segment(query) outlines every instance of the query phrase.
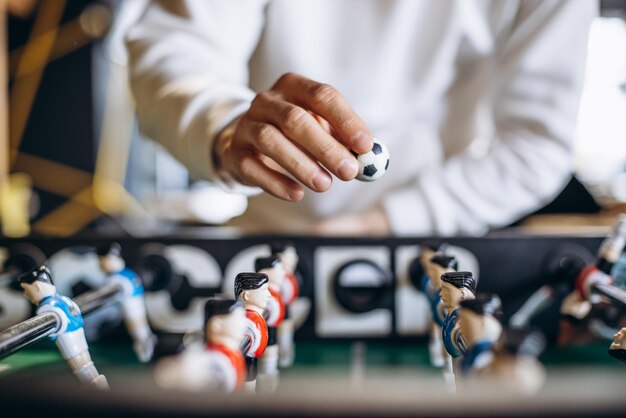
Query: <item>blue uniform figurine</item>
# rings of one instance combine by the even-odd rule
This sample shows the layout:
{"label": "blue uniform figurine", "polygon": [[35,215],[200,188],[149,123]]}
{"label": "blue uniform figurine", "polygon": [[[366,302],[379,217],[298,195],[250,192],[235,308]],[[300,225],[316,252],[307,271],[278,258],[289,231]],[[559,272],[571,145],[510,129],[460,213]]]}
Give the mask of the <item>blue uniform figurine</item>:
{"label": "blue uniform figurine", "polygon": [[37,269],[20,277],[19,282],[24,291],[25,297],[38,306],[37,314],[52,312],[58,319],[59,327],[50,337],[54,340],[62,356],[66,361],[78,379],[83,383],[92,385],[102,389],[108,389],[108,383],[104,375],[99,374],[91,359],[84,333],[82,315],[78,306],[70,299],[57,293],[51,277],[51,273],[44,265]]}
{"label": "blue uniform figurine", "polygon": [[477,285],[477,280],[471,272],[450,272],[442,275],[442,281],[441,298],[448,314],[445,319],[442,329],[442,338],[444,346],[448,354],[454,358],[458,357],[464,352],[463,342],[459,333],[458,322],[459,306],[462,301],[474,299]]}
{"label": "blue uniform figurine", "polygon": [[428,300],[430,305],[432,316],[429,345],[429,352],[431,364],[436,367],[443,367],[445,363],[443,352],[444,350],[441,339],[441,328],[445,314],[439,293],[441,286],[440,276],[445,272],[456,270],[457,266],[457,262],[453,257],[449,257],[444,254],[446,245],[426,245],[421,246],[419,259],[422,277],[419,283],[420,290],[424,293]]}
{"label": "blue uniform figurine", "polygon": [[495,316],[501,310],[501,302],[498,296],[491,294],[478,294],[475,299],[461,302],[458,318],[458,324],[461,336],[467,347],[461,362],[461,372],[465,377],[473,370],[479,370],[488,367],[493,359],[493,344],[499,339],[502,332],[502,326]]}
{"label": "blue uniform figurine", "polygon": [[145,305],[143,284],[138,276],[133,270],[126,268],[125,262],[121,256],[121,247],[116,243],[100,247],[97,252],[101,268],[107,275],[111,282],[119,284],[124,293],[121,302],[125,323],[127,330],[134,342],[133,348],[138,358],[141,362],[147,362],[151,360],[156,342],[156,337],[152,332],[147,319],[147,314]]}

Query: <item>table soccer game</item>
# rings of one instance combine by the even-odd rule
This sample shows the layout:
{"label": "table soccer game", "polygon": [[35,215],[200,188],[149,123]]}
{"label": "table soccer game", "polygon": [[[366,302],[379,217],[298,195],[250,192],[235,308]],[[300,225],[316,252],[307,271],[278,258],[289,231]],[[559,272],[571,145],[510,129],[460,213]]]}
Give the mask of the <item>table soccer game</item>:
{"label": "table soccer game", "polygon": [[0,0],[2,35],[0,125],[0,398],[3,416],[177,417],[460,416],[623,417],[626,406],[626,4],[623,0],[384,1],[376,0]]}

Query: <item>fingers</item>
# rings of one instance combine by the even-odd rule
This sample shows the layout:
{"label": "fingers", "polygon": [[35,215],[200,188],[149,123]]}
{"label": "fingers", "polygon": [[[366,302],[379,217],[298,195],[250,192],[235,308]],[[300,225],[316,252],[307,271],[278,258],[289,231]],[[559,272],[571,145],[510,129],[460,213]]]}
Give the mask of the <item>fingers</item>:
{"label": "fingers", "polygon": [[[306,110],[289,102],[283,100],[279,97],[270,93],[265,93],[257,96],[249,112],[252,119],[262,121],[275,126],[290,140],[308,153],[330,171],[339,178],[346,181],[354,179],[358,172],[358,165],[356,160],[346,147],[340,143],[324,129],[322,125]],[[256,135],[257,141],[260,142],[261,151],[272,147],[266,142],[270,142],[275,145],[276,141],[266,141]]]}
{"label": "fingers", "polygon": [[300,201],[304,195],[304,189],[300,184],[286,176],[268,167],[262,163],[254,151],[250,149],[239,149],[232,154],[232,158],[226,164],[230,166],[229,171],[235,174],[236,180],[244,184],[258,186],[268,193],[278,198],[289,201]]}
{"label": "fingers", "polygon": [[306,153],[282,134],[276,127],[264,123],[246,120],[240,126],[240,134],[247,142],[251,146],[257,149],[261,154],[266,156],[277,163],[299,181],[311,189],[318,192],[326,191],[332,185],[332,179],[330,175]]}
{"label": "fingers", "polygon": [[220,134],[220,140],[214,142],[213,157],[218,167],[240,182],[261,187],[267,192],[281,199],[295,201],[302,199],[304,192],[302,184],[317,192],[327,191],[332,182],[332,178],[325,168],[339,178],[346,181],[354,179],[358,173],[358,163],[350,151],[361,153],[369,152],[373,145],[372,137],[367,127],[340,93],[329,85],[318,83],[296,74],[286,74],[271,89],[256,96],[247,113]]}
{"label": "fingers", "polygon": [[279,79],[274,88],[282,94],[286,100],[319,114],[322,118],[329,122],[338,136],[339,140],[350,149],[360,154],[371,151],[373,145],[372,136],[365,124],[352,108],[344,97],[332,86],[314,81],[294,73],[287,73]]}

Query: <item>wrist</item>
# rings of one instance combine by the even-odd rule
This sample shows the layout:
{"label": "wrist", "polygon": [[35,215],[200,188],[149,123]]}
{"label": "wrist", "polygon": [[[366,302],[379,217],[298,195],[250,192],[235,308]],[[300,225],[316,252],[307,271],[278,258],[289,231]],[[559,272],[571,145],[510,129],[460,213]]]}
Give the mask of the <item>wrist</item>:
{"label": "wrist", "polygon": [[228,125],[217,134],[214,140],[211,152],[211,157],[215,171],[220,177],[223,170],[223,163],[225,155],[227,154],[231,147],[233,137],[237,127],[240,118],[237,118]]}
{"label": "wrist", "polygon": [[214,140],[211,152],[212,161],[216,176],[214,183],[224,190],[230,193],[240,194],[246,196],[254,196],[263,193],[261,189],[257,187],[244,185],[238,182],[224,167],[224,161],[231,149],[232,145],[232,141],[241,117],[238,117],[217,134]]}

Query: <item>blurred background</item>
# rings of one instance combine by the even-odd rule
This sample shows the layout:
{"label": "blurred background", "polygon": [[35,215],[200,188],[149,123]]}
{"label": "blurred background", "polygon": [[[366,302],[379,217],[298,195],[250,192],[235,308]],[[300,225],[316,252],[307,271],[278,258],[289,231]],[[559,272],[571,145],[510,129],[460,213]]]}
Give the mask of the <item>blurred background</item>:
{"label": "blurred background", "polygon": [[[181,224],[217,225],[242,213],[246,207],[246,198],[226,194],[208,183],[193,181],[185,169],[157,145],[140,135],[135,118],[134,106],[128,83],[127,57],[123,42],[124,33],[142,13],[146,1],[34,0],[0,0],[6,48],[0,59],[0,73],[4,79],[0,115],[0,214],[4,236],[24,236],[30,234],[68,236],[89,228],[135,233],[139,230]],[[532,216],[517,223],[529,227],[611,224],[615,213],[625,210],[626,203],[626,0],[603,0],[600,14],[591,27],[586,78],[576,136],[576,172],[570,183],[556,200]],[[219,194],[223,205],[212,205]]]}

